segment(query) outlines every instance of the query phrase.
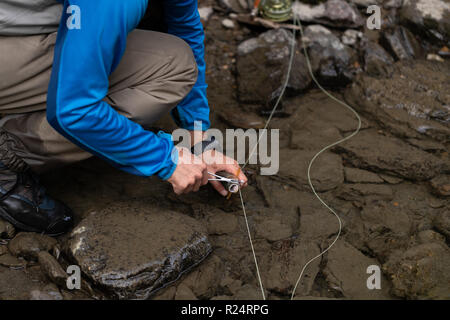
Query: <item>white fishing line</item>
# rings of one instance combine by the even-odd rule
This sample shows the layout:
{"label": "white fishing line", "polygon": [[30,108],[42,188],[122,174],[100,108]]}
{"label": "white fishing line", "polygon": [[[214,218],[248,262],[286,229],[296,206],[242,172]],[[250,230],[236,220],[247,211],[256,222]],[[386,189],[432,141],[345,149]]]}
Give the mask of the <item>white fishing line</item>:
{"label": "white fishing line", "polygon": [[[339,238],[342,230],[342,222],[339,216],[318,194],[315,189],[311,179],[311,168],[318,156],[327,150],[353,137],[360,131],[361,125],[361,119],[357,112],[349,105],[343,101],[335,97],[320,85],[313,72],[308,52],[305,44],[303,40],[304,38],[303,28],[300,20],[295,12],[293,12],[293,19],[294,25],[299,26],[299,28],[302,40],[302,45],[306,60],[309,72],[314,82],[322,92],[323,92],[330,98],[350,110],[356,117],[358,121],[358,125],[356,130],[348,136],[333,143],[323,148],[315,154],[309,163],[307,172],[308,182],[312,191],[315,196],[330,212],[334,214],[338,221],[339,225],[339,229],[337,235],[329,246],[307,262],[302,269],[293,289],[291,296],[291,300],[293,300],[298,286],[307,267],[314,261],[322,256],[333,247]],[[293,63],[293,59],[295,54],[296,35],[296,31],[294,28],[293,33],[291,53],[289,61],[286,79],[281,92],[266,122],[264,129],[268,129],[267,128],[283,96],[288,84]],[[256,256],[254,248],[241,190],[239,187],[239,192],[249,239],[254,260],[258,279],[263,299],[266,299]],[[261,138],[261,135],[250,153],[248,159],[243,165],[242,170],[247,165],[251,157],[256,150]],[[297,6],[298,1],[294,2]]]}

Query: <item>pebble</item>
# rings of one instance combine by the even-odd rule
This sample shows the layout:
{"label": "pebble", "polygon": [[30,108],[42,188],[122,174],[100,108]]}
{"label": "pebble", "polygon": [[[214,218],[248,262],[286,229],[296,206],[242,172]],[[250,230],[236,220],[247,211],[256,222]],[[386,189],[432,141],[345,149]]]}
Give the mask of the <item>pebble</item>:
{"label": "pebble", "polygon": [[442,62],[444,62],[444,59],[438,55],[436,54],[431,54],[431,53],[427,55],[427,60]]}
{"label": "pebble", "polygon": [[222,20],[222,26],[228,29],[234,29],[235,25],[234,21],[230,19],[226,19]]}

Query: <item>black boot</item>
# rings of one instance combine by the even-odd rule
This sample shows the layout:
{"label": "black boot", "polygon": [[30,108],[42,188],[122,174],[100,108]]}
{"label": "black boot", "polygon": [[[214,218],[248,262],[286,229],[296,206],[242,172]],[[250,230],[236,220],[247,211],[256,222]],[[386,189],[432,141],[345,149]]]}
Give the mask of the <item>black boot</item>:
{"label": "black boot", "polygon": [[38,180],[26,163],[11,150],[11,146],[20,142],[13,136],[0,128],[0,217],[8,221],[18,228],[27,231],[43,233],[54,236],[67,232],[73,225],[73,216],[71,211],[67,206],[60,202],[53,199],[47,195],[44,188],[40,185]]}

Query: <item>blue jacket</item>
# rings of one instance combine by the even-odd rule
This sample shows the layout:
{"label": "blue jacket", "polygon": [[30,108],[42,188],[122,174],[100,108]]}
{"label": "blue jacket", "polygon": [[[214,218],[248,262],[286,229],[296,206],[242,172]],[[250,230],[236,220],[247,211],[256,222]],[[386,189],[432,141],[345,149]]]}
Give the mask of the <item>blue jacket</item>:
{"label": "blue jacket", "polygon": [[[48,122],[61,134],[80,147],[100,157],[126,172],[143,176],[149,176],[156,174],[163,179],[169,179],[176,167],[176,160],[172,161],[171,153],[174,147],[171,135],[161,132],[157,134],[144,130],[140,125],[121,115],[102,99],[107,95],[109,83],[108,78],[118,65],[125,51],[127,35],[137,26],[146,11],[148,0],[62,0],[64,7],[56,43],[52,74],[48,90],[47,113]],[[193,129],[194,121],[202,121],[204,130],[209,129],[209,109],[206,93],[204,49],[204,34],[197,7],[197,0],[164,0],[165,18],[168,28],[168,32],[185,40],[192,48],[199,70],[197,81],[192,90],[172,113],[178,125],[189,130]],[[71,5],[78,5],[81,10],[81,29],[69,30],[65,23],[70,16],[66,9]]]}

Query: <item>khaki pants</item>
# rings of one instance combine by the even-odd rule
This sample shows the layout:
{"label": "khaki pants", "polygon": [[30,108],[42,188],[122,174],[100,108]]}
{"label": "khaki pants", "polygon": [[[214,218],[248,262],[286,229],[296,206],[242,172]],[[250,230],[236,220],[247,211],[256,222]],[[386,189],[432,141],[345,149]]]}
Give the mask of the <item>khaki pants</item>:
{"label": "khaki pants", "polygon": [[[89,158],[91,154],[77,147],[54,130],[46,120],[46,99],[53,61],[53,52],[56,39],[56,33],[44,35],[17,37],[0,37],[0,113],[2,117],[0,121],[0,128],[15,136],[19,141],[13,148],[15,153],[22,158],[37,172]],[[125,53],[117,69],[111,74],[109,91],[104,100],[119,113],[140,124],[145,128],[149,126],[173,108],[189,93],[197,78],[197,68],[191,48],[182,40],[171,35],[153,31],[135,30],[129,34]]]}

